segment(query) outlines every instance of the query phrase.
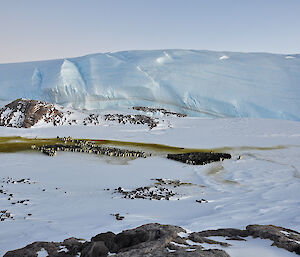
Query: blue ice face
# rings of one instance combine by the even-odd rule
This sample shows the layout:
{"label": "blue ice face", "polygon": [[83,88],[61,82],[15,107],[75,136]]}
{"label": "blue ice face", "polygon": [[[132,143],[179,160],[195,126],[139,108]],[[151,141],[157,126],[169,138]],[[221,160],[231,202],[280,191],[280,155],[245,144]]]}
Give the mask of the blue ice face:
{"label": "blue ice face", "polygon": [[201,51],[181,50],[156,50],[154,51],[131,51],[90,55],[71,59],[0,65],[0,100],[12,100],[22,97],[49,101],[64,105],[70,105],[76,108],[95,109],[104,109],[120,107],[145,106],[163,107],[195,116],[224,117],[252,117],[300,120],[300,55],[284,55],[260,53],[244,53]]}

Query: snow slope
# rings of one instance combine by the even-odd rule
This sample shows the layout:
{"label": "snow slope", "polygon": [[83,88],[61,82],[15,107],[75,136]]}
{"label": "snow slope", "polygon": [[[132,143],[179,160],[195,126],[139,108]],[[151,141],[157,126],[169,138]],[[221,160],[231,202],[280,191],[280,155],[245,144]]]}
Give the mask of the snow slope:
{"label": "snow slope", "polygon": [[65,105],[70,105],[76,108],[97,109],[124,107],[130,107],[136,105],[162,107],[196,116],[225,117],[252,117],[300,120],[300,55],[284,55],[261,53],[246,53],[224,52],[181,50],[157,50],[153,51],[131,51],[95,54],[76,58],[35,62],[8,64],[0,64],[0,100],[12,100],[23,97],[48,101]]}

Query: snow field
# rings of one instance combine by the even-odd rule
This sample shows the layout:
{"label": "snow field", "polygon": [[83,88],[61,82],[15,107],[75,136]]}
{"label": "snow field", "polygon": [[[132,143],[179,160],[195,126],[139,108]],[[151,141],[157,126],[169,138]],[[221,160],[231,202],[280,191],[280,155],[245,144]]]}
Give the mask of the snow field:
{"label": "snow field", "polygon": [[[124,162],[112,161],[108,158],[85,154],[60,152],[54,158],[38,153],[21,152],[0,154],[1,181],[5,181],[8,177],[17,180],[30,178],[31,184],[0,183],[8,194],[13,193],[12,199],[8,201],[8,195],[0,194],[0,209],[10,211],[15,219],[1,222],[0,239],[0,254],[12,249],[22,247],[34,241],[59,241],[72,236],[87,239],[101,232],[112,231],[116,232],[150,222],[157,222],[182,226],[190,231],[196,231],[226,227],[244,228],[247,224],[272,224],[300,230],[299,212],[300,212],[299,190],[300,166],[299,158],[300,150],[300,124],[296,122],[272,120],[242,119],[223,119],[177,118],[168,117],[172,127],[164,126],[150,130],[142,126],[124,125],[43,127],[27,129],[0,128],[1,136],[51,137],[68,136],[79,138],[111,139],[127,141],[161,143],[175,146],[201,148],[217,148],[228,147],[228,151],[233,155],[233,159],[201,166],[193,166],[169,160],[161,156]],[[167,178],[192,183],[196,185],[171,189],[185,195],[178,200],[163,201],[136,199],[124,199],[112,193],[113,189],[120,187],[130,190],[143,186],[150,186],[154,184],[153,178]],[[118,221],[111,215],[117,213],[125,217],[124,221]],[[27,205],[10,203],[28,199]],[[209,202],[196,203],[200,199],[204,199]],[[240,160],[236,160],[239,155],[244,157]]]}

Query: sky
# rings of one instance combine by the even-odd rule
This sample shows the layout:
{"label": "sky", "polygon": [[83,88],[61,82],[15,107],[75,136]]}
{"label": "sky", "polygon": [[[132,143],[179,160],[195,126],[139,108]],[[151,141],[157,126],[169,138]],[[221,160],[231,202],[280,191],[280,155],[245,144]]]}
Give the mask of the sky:
{"label": "sky", "polygon": [[253,52],[266,52],[292,54],[300,52],[300,0],[0,0],[0,63],[16,62],[63,58],[80,56],[92,53],[129,50],[164,49],[184,49]]}

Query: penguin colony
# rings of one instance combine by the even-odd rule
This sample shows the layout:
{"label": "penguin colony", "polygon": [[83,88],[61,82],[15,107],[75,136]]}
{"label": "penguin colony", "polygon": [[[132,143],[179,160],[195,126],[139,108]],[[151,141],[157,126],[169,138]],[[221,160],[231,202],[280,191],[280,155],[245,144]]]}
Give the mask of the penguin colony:
{"label": "penguin colony", "polygon": [[[40,147],[33,145],[31,147],[32,149],[37,150],[49,156],[56,156],[57,151],[76,152],[86,153],[118,157],[143,158],[147,157],[146,153],[142,151],[136,151],[111,147],[105,147],[99,146],[94,143],[90,141],[79,140],[69,137],[65,137],[61,138],[57,137],[59,139],[63,141],[63,144],[48,145],[44,145]],[[149,153],[148,156],[152,156]]]}
{"label": "penguin colony", "polygon": [[114,114],[105,114],[104,117],[105,121],[117,121],[121,124],[125,124],[128,123],[133,124],[137,124],[146,125],[151,129],[155,127],[159,124],[159,121],[157,119],[144,115],[132,115]]}
{"label": "penguin colony", "polygon": [[164,115],[169,116],[186,117],[187,115],[185,114],[174,112],[169,111],[163,108],[154,108],[139,106],[134,106],[136,107],[132,107],[132,109],[145,112],[149,112],[154,113],[158,112],[163,114]]}
{"label": "penguin colony", "polygon": [[209,163],[214,162],[222,161],[226,159],[231,159],[231,155],[227,153],[222,153],[204,152],[189,152],[191,153],[177,154],[168,154],[166,158],[181,162],[191,165],[204,165]]}
{"label": "penguin colony", "polygon": [[174,192],[170,189],[165,187],[159,187],[155,185],[154,187],[141,187],[137,188],[134,190],[126,190],[121,187],[114,189],[113,193],[117,193],[121,195],[125,199],[138,199],[159,200],[170,200],[171,197],[178,195],[179,194]]}

